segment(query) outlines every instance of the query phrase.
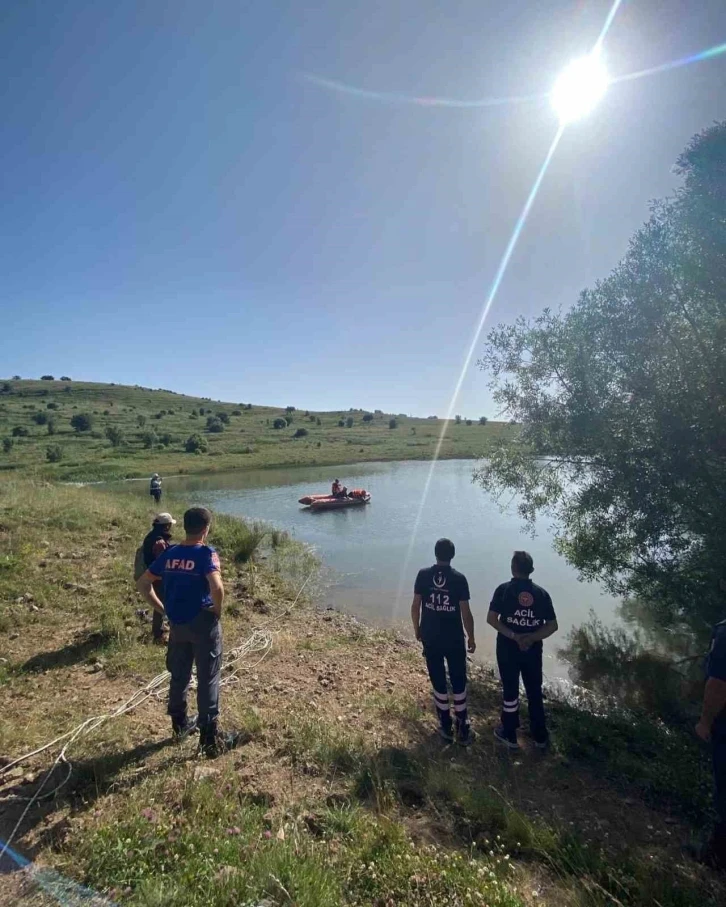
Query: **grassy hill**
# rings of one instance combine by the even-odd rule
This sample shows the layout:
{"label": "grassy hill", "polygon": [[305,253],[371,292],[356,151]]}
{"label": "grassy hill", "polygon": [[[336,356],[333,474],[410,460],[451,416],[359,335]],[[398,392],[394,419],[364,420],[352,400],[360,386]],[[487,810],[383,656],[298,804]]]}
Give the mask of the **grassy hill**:
{"label": "grassy hill", "polygon": [[[426,459],[433,454],[443,423],[435,418],[426,419],[358,410],[320,412],[220,402],[178,394],[172,391],[109,384],[66,381],[0,379],[0,470],[20,470],[66,481],[146,476],[154,471],[169,474],[221,471],[238,468],[289,465],[321,465],[371,460]],[[479,457],[515,431],[508,423],[450,423],[440,454],[445,458]],[[195,435],[200,449],[189,453],[186,442]]]}

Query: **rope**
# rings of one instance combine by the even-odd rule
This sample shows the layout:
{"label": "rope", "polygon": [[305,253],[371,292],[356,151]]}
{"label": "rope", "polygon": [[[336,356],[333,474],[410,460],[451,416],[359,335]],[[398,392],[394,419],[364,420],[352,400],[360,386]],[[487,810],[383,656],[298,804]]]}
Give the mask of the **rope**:
{"label": "rope", "polygon": [[[152,698],[159,700],[163,688],[167,686],[171,675],[167,670],[155,677],[123,703],[108,713],[88,718],[72,729],[40,747],[19,757],[0,768],[0,779],[13,768],[51,749],[58,744],[62,744],[44,778],[27,804],[0,852],[0,860],[4,856],[18,832],[30,809],[41,799],[49,799],[59,792],[69,781],[72,773],[72,764],[67,757],[68,749],[79,740],[89,736],[109,721],[126,715]],[[285,611],[256,628],[245,642],[231,650],[225,655],[221,669],[222,675],[219,686],[227,686],[238,682],[238,675],[242,667],[242,661],[257,653],[262,653],[251,667],[258,665],[266,658],[272,648],[273,640],[272,632],[267,627],[288,615],[297,604],[314,572],[314,568],[304,581],[293,602]],[[62,765],[68,768],[62,780],[51,790],[42,794],[57,768]]]}

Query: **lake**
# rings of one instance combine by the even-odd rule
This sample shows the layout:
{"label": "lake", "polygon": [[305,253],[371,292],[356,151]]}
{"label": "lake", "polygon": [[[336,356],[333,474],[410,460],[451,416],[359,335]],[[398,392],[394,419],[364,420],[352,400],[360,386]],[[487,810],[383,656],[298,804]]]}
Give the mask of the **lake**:
{"label": "lake", "polygon": [[[526,548],[536,562],[533,579],[551,592],[561,631],[545,645],[547,675],[566,678],[566,667],[557,661],[556,650],[570,628],[585,620],[591,608],[608,624],[613,618],[618,602],[592,583],[579,583],[575,571],[552,549],[552,532],[543,520],[534,539],[522,531],[522,525],[513,508],[506,513],[471,480],[474,462],[469,460],[438,461],[417,529],[415,525],[430,466],[427,462],[366,463],[334,467],[301,467],[244,471],[216,475],[164,479],[165,490],[218,511],[272,523],[312,546],[331,569],[331,579],[318,593],[319,600],[375,624],[407,623],[416,570],[434,563],[433,548],[436,539],[445,535],[453,540],[458,551],[453,565],[469,578],[479,655],[493,661],[495,634],[485,623],[488,606],[494,587],[508,579],[512,550]],[[371,504],[364,507],[317,513],[301,508],[297,499],[308,493],[326,493],[335,477],[349,488],[364,487],[373,495]]]}

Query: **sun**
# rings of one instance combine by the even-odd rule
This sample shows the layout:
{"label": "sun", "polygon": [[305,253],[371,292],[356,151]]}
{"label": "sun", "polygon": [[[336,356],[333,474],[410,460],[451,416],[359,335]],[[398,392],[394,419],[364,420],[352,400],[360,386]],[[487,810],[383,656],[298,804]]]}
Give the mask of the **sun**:
{"label": "sun", "polygon": [[607,72],[599,54],[593,53],[569,64],[558,78],[550,95],[552,105],[563,126],[585,116],[595,107],[605,94],[609,82]]}

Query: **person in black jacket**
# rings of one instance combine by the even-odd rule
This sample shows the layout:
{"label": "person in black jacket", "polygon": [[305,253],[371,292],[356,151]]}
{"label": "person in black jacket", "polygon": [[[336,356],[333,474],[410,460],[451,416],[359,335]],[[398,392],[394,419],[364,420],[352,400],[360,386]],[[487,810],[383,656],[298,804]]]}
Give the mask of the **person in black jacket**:
{"label": "person in black jacket", "polygon": [[411,614],[415,637],[423,643],[423,651],[433,689],[433,695],[439,721],[439,733],[445,740],[453,742],[454,736],[447,684],[447,666],[453,694],[457,742],[465,746],[471,744],[473,737],[468,719],[467,704],[467,671],[464,629],[467,637],[469,653],[475,652],[474,623],[469,604],[469,587],[465,576],[450,566],[455,553],[455,545],[448,539],[439,539],[435,546],[436,564],[419,571],[415,583]]}
{"label": "person in black jacket", "polygon": [[512,579],[495,590],[490,606],[487,622],[498,631],[496,652],[503,693],[501,723],[494,731],[496,738],[512,750],[518,749],[517,732],[519,725],[519,684],[521,675],[528,701],[531,733],[537,748],[547,748],[548,738],[542,691],[543,676],[542,661],[543,648],[542,641],[557,632],[558,624],[550,595],[531,581],[530,576],[534,569],[533,558],[526,551],[514,551],[511,563]]}
{"label": "person in black jacket", "polygon": [[[169,513],[164,512],[156,515],[153,522],[151,530],[143,540],[143,556],[144,564],[147,569],[172,543],[172,531],[176,522]],[[162,645],[165,641],[163,615],[155,609],[152,614],[152,635],[154,642]],[[158,581],[154,589],[159,597],[163,601],[162,583]]]}

